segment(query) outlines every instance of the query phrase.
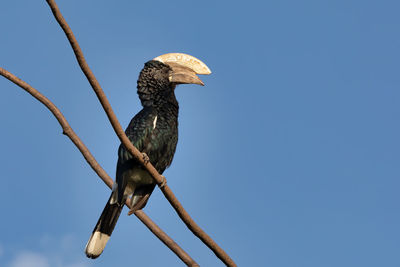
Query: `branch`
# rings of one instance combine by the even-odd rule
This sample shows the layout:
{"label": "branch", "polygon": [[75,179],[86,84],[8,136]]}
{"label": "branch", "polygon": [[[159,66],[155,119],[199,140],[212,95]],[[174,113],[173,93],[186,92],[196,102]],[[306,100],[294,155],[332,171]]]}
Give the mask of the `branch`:
{"label": "branch", "polygon": [[228,266],[236,266],[235,262],[228,255],[213,239],[198,226],[182,206],[166,183],[165,177],[161,176],[153,166],[151,163],[145,161],[142,154],[136,149],[125,134],[114,112],[99,83],[87,63],[85,59],[82,51],[71,29],[62,15],[55,1],[53,0],[46,0],[52,11],[55,18],[63,30],[73,50],[79,65],[84,73],[97,96],[107,115],[113,128],[121,142],[130,153],[145,167],[155,180],[164,195],[173,207],[179,216],[191,231],[195,235],[213,251],[218,258]]}
{"label": "branch", "polygon": [[[25,82],[6,70],[0,67],[0,74],[26,91],[48,108],[57,119],[63,130],[63,134],[67,135],[76,146],[82,154],[87,162],[110,189],[113,185],[113,181],[110,177],[100,165],[85,145],[73,130],[66,119],[58,108],[47,98],[38,91]],[[153,233],[166,245],[188,266],[199,266],[187,253],[164,232],[142,211],[138,210],[133,213],[149,228],[149,230]],[[130,208],[130,204],[127,200],[126,205]]]}

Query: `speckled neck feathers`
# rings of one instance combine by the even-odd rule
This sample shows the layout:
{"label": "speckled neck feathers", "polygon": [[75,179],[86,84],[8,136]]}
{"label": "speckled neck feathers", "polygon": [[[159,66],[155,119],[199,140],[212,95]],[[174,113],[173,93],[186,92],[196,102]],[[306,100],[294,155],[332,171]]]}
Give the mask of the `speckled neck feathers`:
{"label": "speckled neck feathers", "polygon": [[143,107],[152,107],[161,110],[167,109],[171,112],[177,117],[179,106],[175,96],[174,92],[176,85],[169,82],[169,74],[171,70],[169,66],[158,61],[150,60],[152,61],[147,62],[144,67],[140,73],[139,78],[137,82],[137,92],[141,101]]}

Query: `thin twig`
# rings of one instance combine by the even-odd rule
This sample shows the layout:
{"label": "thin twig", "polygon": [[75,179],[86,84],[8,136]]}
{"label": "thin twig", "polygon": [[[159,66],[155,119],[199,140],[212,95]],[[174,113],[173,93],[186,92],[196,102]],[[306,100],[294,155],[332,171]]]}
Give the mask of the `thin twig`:
{"label": "thin twig", "polygon": [[168,186],[164,184],[165,180],[150,163],[145,162],[142,155],[133,145],[125,134],[114,112],[99,83],[85,60],[83,53],[73,33],[66,21],[59,10],[55,0],[46,0],[50,7],[54,16],[66,35],[71,45],[79,65],[84,73],[97,96],[107,115],[118,137],[127,150],[146,168],[156,181],[158,185],[163,185],[160,189],[188,228],[205,244],[214,252],[216,256],[228,266],[236,266],[235,262],[228,255],[213,239],[198,226],[185,210]]}
{"label": "thin twig", "polygon": [[[0,74],[26,91],[48,108],[56,118],[61,126],[64,134],[70,138],[70,139],[76,146],[82,154],[87,162],[110,189],[113,185],[113,181],[110,177],[96,160],[89,150],[73,130],[66,119],[58,108],[47,98],[31,86],[8,71],[0,67]],[[149,228],[149,230],[153,233],[166,245],[188,266],[199,266],[187,253],[164,232],[142,211],[137,211],[133,213]],[[126,205],[131,208],[129,203],[127,201]]]}

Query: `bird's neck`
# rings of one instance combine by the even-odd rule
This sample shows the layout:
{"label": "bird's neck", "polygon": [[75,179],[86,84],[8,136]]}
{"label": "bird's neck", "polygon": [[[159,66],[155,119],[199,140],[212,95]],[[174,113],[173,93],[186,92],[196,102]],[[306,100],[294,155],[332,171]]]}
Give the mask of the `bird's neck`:
{"label": "bird's neck", "polygon": [[178,117],[179,108],[179,104],[175,96],[174,92],[174,88],[167,90],[162,90],[158,91],[150,90],[138,87],[138,91],[139,97],[144,108],[152,108],[156,110],[159,115],[163,115],[163,114],[174,117]]}
{"label": "bird's neck", "polygon": [[156,110],[158,114],[162,116],[165,115],[171,118],[177,119],[179,111],[179,106],[178,101],[177,101],[173,91],[172,91],[171,95],[166,98],[163,99],[163,101],[155,102],[153,106]]}

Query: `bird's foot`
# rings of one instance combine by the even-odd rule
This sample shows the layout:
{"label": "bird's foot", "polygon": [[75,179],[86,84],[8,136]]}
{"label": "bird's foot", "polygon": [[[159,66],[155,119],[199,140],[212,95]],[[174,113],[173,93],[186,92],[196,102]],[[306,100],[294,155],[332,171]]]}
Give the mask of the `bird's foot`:
{"label": "bird's foot", "polygon": [[166,176],[160,175],[162,178],[162,182],[158,184],[158,186],[160,189],[164,187],[167,183],[167,181],[165,177]]}
{"label": "bird's foot", "polygon": [[128,211],[128,216],[132,215],[136,210],[134,209],[130,209],[129,213]]}
{"label": "bird's foot", "polygon": [[133,195],[130,202],[131,206],[131,207],[128,213],[128,216],[132,215],[137,209],[136,205],[134,205],[133,200]]}
{"label": "bird's foot", "polygon": [[142,197],[141,197],[139,201],[138,201],[134,204],[132,200],[131,203],[131,208],[129,212],[128,211],[128,216],[132,215],[135,211],[141,210],[145,207],[150,196],[150,194],[147,194]]}
{"label": "bird's foot", "polygon": [[143,152],[142,154],[144,163],[146,166],[150,161],[150,160],[146,153]]}

